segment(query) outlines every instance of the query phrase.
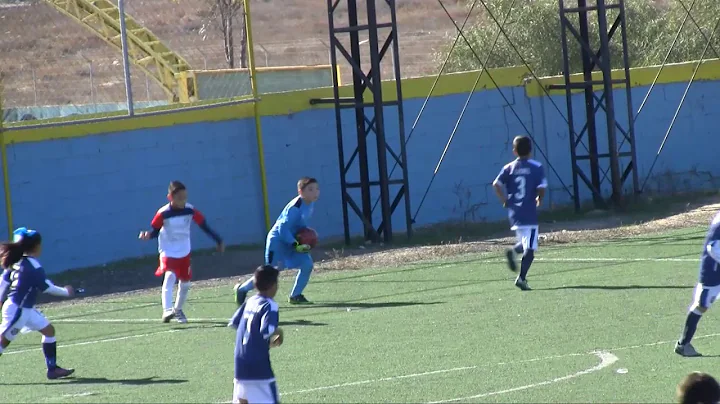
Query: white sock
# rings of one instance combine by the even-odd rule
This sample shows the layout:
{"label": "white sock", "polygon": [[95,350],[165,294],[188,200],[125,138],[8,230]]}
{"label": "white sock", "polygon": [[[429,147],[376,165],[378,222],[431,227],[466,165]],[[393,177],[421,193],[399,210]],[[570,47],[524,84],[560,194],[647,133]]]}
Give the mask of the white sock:
{"label": "white sock", "polygon": [[44,335],[42,335],[42,339],[41,342],[44,343],[52,343],[56,342],[56,338],[54,337],[47,337]]}
{"label": "white sock", "polygon": [[162,287],[162,305],[164,311],[168,311],[172,310],[173,306],[173,295],[176,279],[176,277],[174,273],[170,271],[166,271]]}
{"label": "white sock", "polygon": [[175,306],[175,310],[182,310],[183,306],[187,299],[190,288],[190,281],[179,281],[178,285],[178,289],[176,301]]}

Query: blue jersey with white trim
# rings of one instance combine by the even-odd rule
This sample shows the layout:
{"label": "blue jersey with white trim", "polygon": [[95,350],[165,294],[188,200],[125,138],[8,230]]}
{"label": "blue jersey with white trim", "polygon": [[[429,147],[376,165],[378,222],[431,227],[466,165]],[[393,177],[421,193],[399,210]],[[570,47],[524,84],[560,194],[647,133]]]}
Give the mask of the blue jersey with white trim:
{"label": "blue jersey with white trim", "polygon": [[25,256],[17,263],[3,273],[4,280],[9,283],[9,291],[7,299],[22,308],[33,308],[37,301],[38,294],[43,292],[49,288],[52,284],[47,278],[44,270],[38,260],[32,257]]}
{"label": "blue jersey with white trim", "polygon": [[699,283],[709,287],[720,285],[720,264],[708,253],[708,247],[714,242],[720,242],[720,213],[717,213],[712,220],[704,242],[700,263]]}
{"label": "blue jersey with white trim", "polygon": [[547,187],[547,181],[542,164],[536,160],[519,158],[504,166],[494,181],[492,185],[504,185],[507,196],[507,205],[509,220],[512,227],[533,226],[538,225],[538,218],[536,200],[538,189]]}
{"label": "blue jersey with white trim", "polygon": [[314,209],[315,202],[305,203],[299,195],[289,202],[278,217],[269,234],[269,238],[278,238],[284,242],[291,245],[296,241],[296,236],[301,228],[307,227],[306,221],[311,217]]}
{"label": "blue jersey with white trim", "polygon": [[273,299],[257,294],[248,299],[236,312],[231,321],[233,325],[237,326],[237,332],[235,348],[235,380],[266,380],[275,378],[270,362],[269,339],[278,327],[279,318],[278,305]]}

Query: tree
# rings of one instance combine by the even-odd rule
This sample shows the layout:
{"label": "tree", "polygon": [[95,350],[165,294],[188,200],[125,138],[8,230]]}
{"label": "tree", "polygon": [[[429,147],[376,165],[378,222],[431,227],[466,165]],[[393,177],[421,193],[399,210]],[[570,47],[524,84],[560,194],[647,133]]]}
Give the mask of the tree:
{"label": "tree", "polygon": [[[500,24],[510,10],[511,12],[504,29],[521,55],[538,75],[561,75],[563,69],[558,0],[516,0],[511,10],[512,0],[484,1]],[[652,0],[625,0],[629,63],[631,67],[661,64],[686,14],[683,4],[690,8],[691,0],[673,0],[669,2]],[[499,28],[479,2],[475,9],[480,16],[478,23],[465,30],[465,36],[483,61],[489,52]],[[692,21],[688,19],[669,58],[668,63],[700,59],[706,42]],[[713,0],[697,0],[691,14],[709,37],[720,13],[720,2]],[[480,69],[480,64],[461,37],[448,60],[447,72]],[[522,65],[522,61],[505,36],[501,35],[486,67],[490,68]],[[580,45],[568,32],[568,45],[570,57],[570,69],[573,74],[582,71]],[[622,42],[618,31],[610,41],[611,64],[614,69],[622,67]],[[599,42],[596,12],[588,12],[589,34],[594,39],[593,48],[598,49]],[[609,24],[613,22],[618,12],[615,8],[607,11]],[[720,32],[713,38],[713,45],[720,53]],[[449,47],[436,54],[439,61],[445,60]],[[568,14],[573,26],[578,28],[577,14]],[[705,56],[706,59],[718,57],[711,48]],[[454,40],[456,33],[452,32],[449,36]],[[566,1],[567,6],[572,6],[573,1]],[[588,5],[596,2],[589,0]]]}
{"label": "tree", "polygon": [[229,68],[235,68],[235,42],[234,27],[237,22],[241,22],[240,43],[240,67],[247,68],[247,39],[243,0],[208,0],[211,4],[211,9],[201,29],[201,33],[206,32],[208,26],[219,22],[218,27],[223,35],[225,57]]}

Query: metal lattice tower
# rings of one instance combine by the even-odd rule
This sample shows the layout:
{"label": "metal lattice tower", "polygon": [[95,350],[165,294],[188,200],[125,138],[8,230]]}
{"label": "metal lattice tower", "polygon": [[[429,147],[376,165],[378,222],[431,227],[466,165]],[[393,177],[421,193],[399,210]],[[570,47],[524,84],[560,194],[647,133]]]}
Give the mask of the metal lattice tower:
{"label": "metal lattice tower", "polygon": [[[602,187],[609,173],[612,187],[611,204],[617,207],[623,206],[623,188],[626,180],[632,175],[633,193],[639,193],[633,112],[626,31],[624,0],[616,0],[610,5],[604,0],[597,0],[596,5],[587,5],[586,0],[577,0],[575,7],[568,7],[565,0],[559,0],[561,31],[564,64],[563,73],[566,84],[550,86],[550,89],[564,89],[566,93],[575,209],[580,210],[580,179],[591,192],[596,208],[604,208],[608,206],[602,195]],[[619,33],[624,67],[622,78],[613,79],[611,75],[610,42]],[[568,32],[580,48],[583,69],[582,80],[571,80],[570,67],[570,54],[568,46]],[[574,121],[572,99],[572,90],[584,90],[586,123],[578,133]],[[607,136],[607,150],[600,150],[598,143],[598,129],[597,120],[600,109],[605,113]],[[618,84],[624,86],[627,105],[626,112],[616,111],[613,86]],[[597,18],[598,33],[590,33],[588,21],[589,14]],[[608,27],[607,9],[618,9],[618,14],[613,23]],[[585,161],[589,162],[589,177],[579,163]],[[593,80],[593,71],[600,71],[601,80]],[[601,167],[601,160],[608,160],[608,167],[605,171]],[[573,25],[571,18],[577,14],[578,28]],[[615,119],[621,114],[627,114],[627,121]],[[599,49],[594,50],[591,43],[599,42]],[[603,86],[597,94],[594,90],[594,86]],[[587,147],[581,147],[585,138],[588,143]],[[623,139],[618,145],[618,131]]]}
{"label": "metal lattice tower", "polygon": [[[408,237],[412,235],[412,221],[410,208],[407,159],[398,47],[395,0],[379,0],[389,6],[391,19],[387,22],[377,22],[376,0],[366,0],[367,24],[358,24],[358,5],[356,0],[327,0],[331,63],[333,72],[333,99],[312,99],[310,104],[333,103],[335,107],[345,242],[350,244],[349,207],[363,222],[365,240],[391,242],[393,234],[392,215],[403,199]],[[341,110],[351,109],[355,111],[356,136],[354,150],[348,160],[345,156]],[[397,96],[396,100],[388,101],[384,98],[381,79],[381,64],[387,52],[392,47],[391,55],[394,72],[393,78]],[[338,51],[350,65],[353,75],[353,97],[340,97],[338,85]],[[386,129],[385,112],[393,107],[397,108],[399,145],[399,153],[391,148],[386,141]],[[370,179],[370,163],[368,153],[370,134],[374,134],[377,152],[378,179]],[[373,222],[372,189],[378,189],[382,221],[376,228]],[[336,11],[341,2],[347,6],[347,25],[336,26]],[[401,169],[401,177],[393,179],[388,172],[388,155]],[[347,176],[356,161],[359,171],[359,182],[348,182]],[[360,189],[361,202],[359,206],[349,193],[349,189]],[[349,35],[350,52],[342,45],[341,35]],[[363,62],[361,55],[361,45],[366,45],[369,61]],[[359,39],[362,32],[367,33],[367,41]],[[387,36],[382,44],[379,38],[384,32]],[[373,101],[364,101],[370,95]]]}

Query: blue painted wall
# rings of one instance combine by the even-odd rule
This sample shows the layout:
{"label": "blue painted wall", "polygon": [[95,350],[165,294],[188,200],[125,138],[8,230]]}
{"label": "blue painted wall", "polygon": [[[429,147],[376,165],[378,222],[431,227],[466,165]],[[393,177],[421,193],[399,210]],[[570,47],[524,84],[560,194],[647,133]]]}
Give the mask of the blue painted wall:
{"label": "blue painted wall", "polygon": [[[264,229],[261,190],[253,119],[210,123],[200,123],[52,141],[14,144],[8,148],[15,226],[26,225],[40,229],[45,235],[45,252],[50,272],[93,265],[155,253],[157,243],[138,241],[137,233],[147,227],[156,210],[165,203],[166,188],[170,180],[179,179],[188,185],[191,203],[200,208],[229,244],[264,242]],[[490,185],[504,163],[512,159],[511,144],[513,136],[530,131],[543,152],[536,152],[536,158],[545,164],[551,191],[549,203],[568,204],[571,198],[562,185],[572,186],[567,124],[552,102],[565,114],[565,96],[527,98],[524,87],[502,88],[511,107],[496,89],[475,92],[416,221],[419,226],[451,220],[499,220],[506,214],[497,204]],[[300,175],[316,176],[320,181],[322,194],[312,224],[322,236],[342,236],[340,182],[334,110],[318,109],[288,115],[262,117],[272,219],[296,193],[295,184]],[[720,92],[720,82],[696,82],[691,91],[647,187],[666,191],[718,187],[713,173],[720,164],[714,147],[715,129],[720,126],[720,116],[714,112]],[[407,146],[412,208],[414,215],[468,94],[433,97],[414,130]],[[636,123],[640,180],[645,177],[681,97],[685,84],[657,85]],[[345,159],[352,154],[356,143],[353,111],[345,111],[343,117]],[[385,111],[388,143],[399,154],[397,114],[393,107]],[[424,99],[405,99],[405,134],[409,134]],[[580,128],[585,121],[583,95],[572,97],[576,122]],[[196,248],[209,248],[212,243],[201,231],[195,231],[193,243]],[[648,88],[633,88],[633,107],[636,112]],[[402,204],[394,218],[394,231],[405,230]],[[373,136],[368,137],[369,161],[376,161],[377,147]],[[627,105],[623,90],[614,92],[619,112]],[[357,159],[349,173],[350,181],[359,181]],[[352,232],[362,232],[360,221],[351,216]],[[377,179],[377,164],[370,164],[370,179]],[[605,142],[603,122],[598,122],[601,142]],[[359,192],[351,191],[351,195],[360,204]],[[379,223],[379,206],[375,220]]]}

